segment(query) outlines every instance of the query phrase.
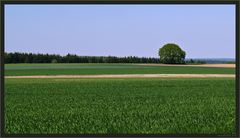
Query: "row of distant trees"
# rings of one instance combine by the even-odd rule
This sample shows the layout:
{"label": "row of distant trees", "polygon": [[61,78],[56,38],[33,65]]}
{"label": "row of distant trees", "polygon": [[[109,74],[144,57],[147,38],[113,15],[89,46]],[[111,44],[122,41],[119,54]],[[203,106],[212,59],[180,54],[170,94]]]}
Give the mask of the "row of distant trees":
{"label": "row of distant trees", "polygon": [[68,54],[64,56],[53,54],[45,54],[23,53],[16,52],[12,53],[5,53],[4,58],[5,58],[4,61],[6,63],[160,63],[160,59],[159,58],[143,57],[130,56],[126,57],[106,56],[79,56],[75,54]]}

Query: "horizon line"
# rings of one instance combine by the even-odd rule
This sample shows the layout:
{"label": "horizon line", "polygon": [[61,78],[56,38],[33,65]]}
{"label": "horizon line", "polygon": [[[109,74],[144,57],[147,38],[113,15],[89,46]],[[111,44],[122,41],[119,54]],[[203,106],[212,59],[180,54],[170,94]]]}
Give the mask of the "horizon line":
{"label": "horizon line", "polygon": [[[4,51],[4,53],[19,53],[23,54],[21,53],[31,54],[29,53],[36,54],[45,54],[54,55],[65,56],[69,54],[72,55],[80,56],[95,57],[110,57],[108,56],[113,57],[138,57],[143,58],[141,57],[146,58],[159,58],[159,56],[155,57],[156,56],[137,56],[133,55],[123,56],[107,55],[93,55],[95,56],[91,55],[82,55],[71,53],[62,54],[52,53],[44,53],[36,52],[38,53],[32,52],[8,52]],[[184,59],[232,59],[236,60],[236,58],[234,57],[187,57]]]}

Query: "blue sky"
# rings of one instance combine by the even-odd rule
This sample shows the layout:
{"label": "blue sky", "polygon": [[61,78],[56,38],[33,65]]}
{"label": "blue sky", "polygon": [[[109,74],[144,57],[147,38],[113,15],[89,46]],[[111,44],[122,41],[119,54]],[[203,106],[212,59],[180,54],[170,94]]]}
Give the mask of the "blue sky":
{"label": "blue sky", "polygon": [[59,54],[64,55],[68,53],[92,56],[131,56],[158,57],[158,49],[167,43],[177,43],[187,54],[187,58],[235,58],[235,5],[6,5],[5,10],[5,52],[25,52]]}

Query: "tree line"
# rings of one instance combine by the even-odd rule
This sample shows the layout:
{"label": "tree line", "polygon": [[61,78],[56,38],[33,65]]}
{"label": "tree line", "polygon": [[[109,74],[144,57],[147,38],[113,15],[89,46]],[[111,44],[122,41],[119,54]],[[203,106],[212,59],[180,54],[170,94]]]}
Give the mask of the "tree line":
{"label": "tree line", "polygon": [[159,58],[145,57],[128,56],[126,57],[106,56],[79,56],[75,54],[68,54],[64,56],[59,55],[55,54],[43,54],[37,53],[39,54],[31,53],[25,53],[15,52],[13,53],[5,53],[4,58],[4,62],[7,63],[160,63],[160,62]]}

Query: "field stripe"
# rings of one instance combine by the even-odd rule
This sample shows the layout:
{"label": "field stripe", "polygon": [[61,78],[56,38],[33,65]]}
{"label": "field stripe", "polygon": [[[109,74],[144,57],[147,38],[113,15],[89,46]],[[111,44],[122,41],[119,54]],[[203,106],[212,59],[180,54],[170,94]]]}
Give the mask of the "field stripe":
{"label": "field stripe", "polygon": [[193,65],[189,64],[183,65],[179,64],[181,65],[177,64],[137,64],[135,65],[150,66],[177,66],[192,67],[204,67],[219,68],[236,68],[236,65],[234,64],[205,64]]}
{"label": "field stripe", "polygon": [[181,78],[233,78],[236,76],[233,74],[116,74],[112,75],[46,75],[28,76],[5,76],[5,78],[40,78],[176,78],[174,77]]}

